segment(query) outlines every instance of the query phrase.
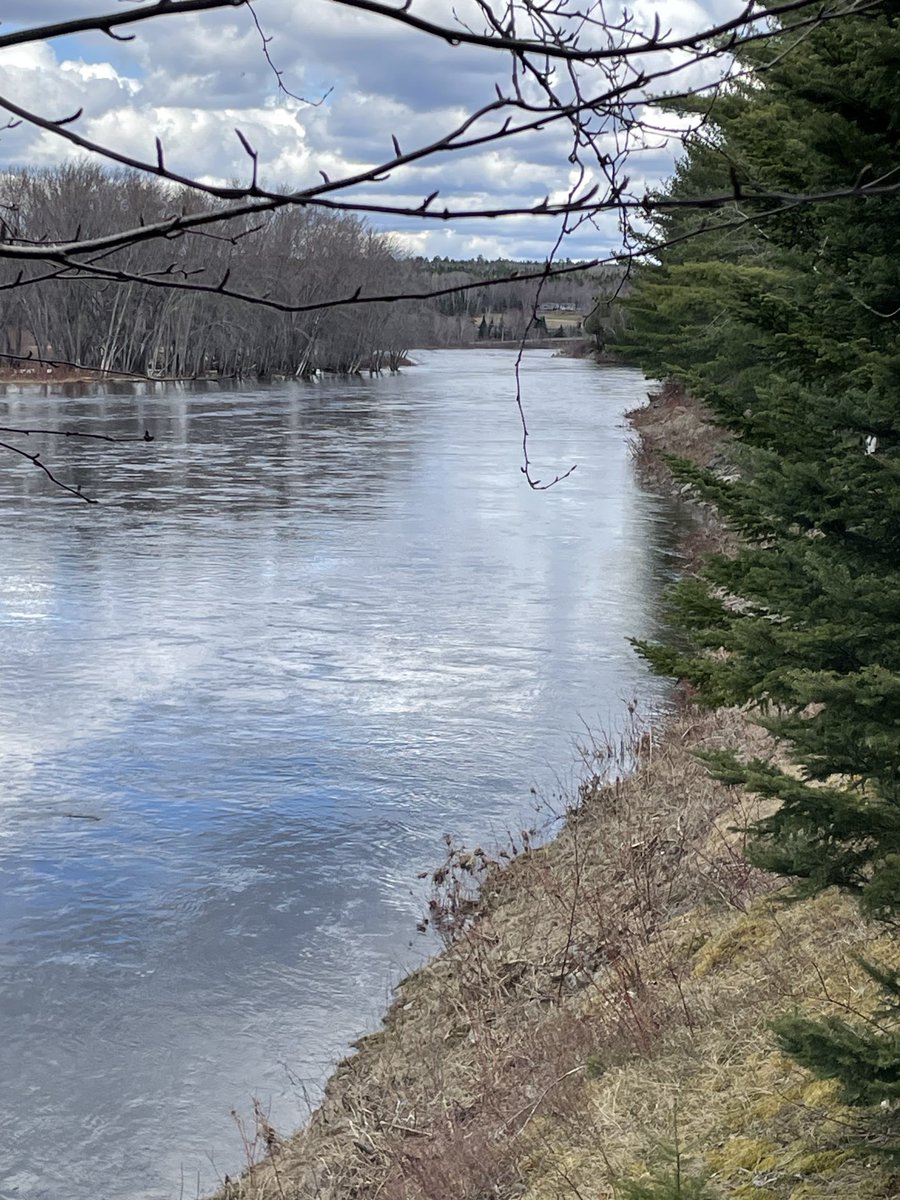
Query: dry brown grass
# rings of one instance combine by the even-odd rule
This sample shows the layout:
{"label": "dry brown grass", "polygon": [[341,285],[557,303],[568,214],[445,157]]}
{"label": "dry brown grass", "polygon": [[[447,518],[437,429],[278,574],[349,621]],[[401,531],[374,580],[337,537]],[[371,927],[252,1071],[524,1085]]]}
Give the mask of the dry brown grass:
{"label": "dry brown grass", "polygon": [[[615,1173],[639,1171],[672,1128],[676,1108],[683,1143],[722,1186],[722,1195],[769,1200],[865,1199],[892,1196],[880,1167],[846,1154],[846,1141],[864,1119],[836,1107],[830,1093],[774,1053],[766,1024],[775,1012],[799,1003],[820,1011],[866,1010],[873,999],[851,952],[872,949],[870,934],[847,903],[834,895],[788,908],[774,901],[778,883],[747,865],[737,828],[756,815],[748,800],[709,779],[691,753],[695,748],[737,744],[765,754],[763,735],[735,711],[704,715],[686,707],[659,738],[631,724],[624,744],[595,747],[594,769],[557,838],[536,849],[527,835],[508,859],[452,850],[438,874],[435,899],[448,917],[446,951],[400,984],[382,1031],[360,1041],[357,1053],[340,1065],[310,1126],[283,1143],[269,1141],[261,1160],[222,1199],[480,1200],[526,1195],[536,1200],[612,1197]],[[611,762],[632,760],[635,771],[606,778]],[[482,888],[477,910],[471,909],[472,880]],[[877,1140],[880,1132],[870,1121],[864,1135]]]}
{"label": "dry brown grass", "polygon": [[659,391],[650,394],[647,403],[625,414],[638,436],[634,445],[634,456],[646,473],[663,481],[672,482],[672,477],[660,456],[661,452],[681,458],[702,466],[724,466],[727,462],[728,437],[721,428],[716,427],[708,410],[676,384],[670,382],[662,385]]}
{"label": "dry brown grass", "polygon": [[86,368],[75,368],[63,365],[49,366],[42,363],[37,363],[31,366],[0,366],[0,384],[39,385],[67,383],[87,383],[134,380],[135,376],[126,374],[120,376],[114,373]]}
{"label": "dry brown grass", "polygon": [[723,430],[712,424],[711,415],[702,404],[688,395],[677,384],[667,383],[648,397],[648,403],[625,414],[636,435],[632,443],[632,456],[642,481],[667,493],[690,501],[688,528],[684,531],[679,547],[682,560],[688,568],[694,566],[708,553],[728,551],[735,543],[710,509],[693,501],[688,493],[675,480],[662,454],[668,454],[703,467],[711,467],[727,474],[732,470],[728,455],[729,437]]}

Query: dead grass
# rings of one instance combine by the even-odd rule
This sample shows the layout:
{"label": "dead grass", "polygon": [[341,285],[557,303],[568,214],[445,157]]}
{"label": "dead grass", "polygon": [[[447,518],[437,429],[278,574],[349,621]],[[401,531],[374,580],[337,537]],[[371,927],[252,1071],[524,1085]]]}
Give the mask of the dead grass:
{"label": "dead grass", "polygon": [[650,394],[646,404],[625,414],[626,418],[638,435],[633,454],[644,470],[652,476],[672,483],[671,473],[660,456],[661,452],[704,466],[721,467],[727,463],[728,436],[712,422],[711,414],[702,404],[685,393],[679,385],[670,382],[662,385],[659,391]]}
{"label": "dead grass", "polygon": [[721,429],[713,425],[710,414],[701,403],[689,396],[676,384],[669,382],[648,397],[647,404],[624,414],[636,435],[632,445],[632,458],[643,481],[650,486],[690,501],[690,521],[679,546],[682,559],[687,567],[695,566],[707,553],[728,551],[734,544],[733,538],[705,505],[693,502],[688,492],[677,483],[663,455],[669,455],[728,474],[733,470],[728,457],[729,436]]}
{"label": "dead grass", "polygon": [[120,376],[114,373],[84,368],[73,368],[65,365],[53,366],[38,363],[31,366],[0,366],[0,384],[36,385],[103,382],[133,380],[136,376],[124,374]]}
{"label": "dead grass", "polygon": [[[435,900],[448,917],[445,952],[401,983],[382,1031],[359,1042],[357,1053],[339,1066],[310,1125],[283,1143],[265,1133],[262,1160],[222,1193],[222,1200],[345,1200],[473,1200],[527,1196],[530,1200],[612,1198],[616,1174],[640,1173],[672,1131],[676,1113],[685,1153],[710,1170],[723,1195],[761,1200],[873,1200],[894,1195],[885,1168],[847,1152],[850,1138],[880,1139],[878,1123],[835,1105],[832,1094],[775,1053],[767,1027],[774,1013],[798,1005],[820,1012],[868,1011],[871,988],[851,956],[859,949],[890,961],[891,947],[877,946],[850,904],[832,894],[788,908],[777,901],[778,882],[746,865],[738,828],[757,815],[748,799],[710,780],[691,754],[698,747],[737,745],[765,755],[763,735],[737,712],[702,714],[687,707],[658,739],[631,723],[627,745],[597,747],[593,768],[558,837],[537,849],[528,835],[503,857],[452,850],[437,874]],[[632,773],[608,776],[611,760],[635,765]],[[472,883],[481,887],[478,909],[471,907]]]}

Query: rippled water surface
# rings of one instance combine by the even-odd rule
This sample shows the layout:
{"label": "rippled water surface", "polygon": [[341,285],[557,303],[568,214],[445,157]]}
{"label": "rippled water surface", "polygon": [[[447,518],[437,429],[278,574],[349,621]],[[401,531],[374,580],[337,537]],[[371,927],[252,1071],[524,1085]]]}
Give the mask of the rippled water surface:
{"label": "rippled water surface", "polygon": [[429,948],[414,928],[422,903],[416,873],[440,859],[442,833],[488,841],[528,814],[531,785],[549,793],[572,766],[578,729],[616,712],[621,698],[655,691],[624,639],[653,630],[660,589],[670,570],[671,512],[634,481],[621,414],[646,394],[639,374],[530,352],[523,372],[537,474],[579,466],[570,479],[547,493],[531,493],[521,476],[511,354],[488,351],[421,353],[419,366],[394,377],[226,390],[172,388],[142,395],[127,387],[64,398],[12,392],[0,401],[4,425],[66,424],[124,436],[151,429],[155,442],[124,447],[67,444],[48,448],[57,471],[103,501],[93,508],[51,490],[35,469],[0,459],[0,743],[3,784],[0,817],[0,1197],[4,1200],[172,1200],[205,1192],[242,1157],[232,1113],[258,1095],[278,1127],[291,1127],[348,1041],[380,1017],[391,981]]}

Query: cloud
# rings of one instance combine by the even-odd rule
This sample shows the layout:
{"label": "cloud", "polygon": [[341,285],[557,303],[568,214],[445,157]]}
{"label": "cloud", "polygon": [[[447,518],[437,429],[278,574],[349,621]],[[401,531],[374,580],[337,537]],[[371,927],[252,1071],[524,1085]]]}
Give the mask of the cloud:
{"label": "cloud", "polygon": [[[194,177],[223,182],[249,178],[250,162],[234,131],[239,129],[259,153],[260,177],[267,185],[301,188],[320,181],[320,170],[333,179],[391,160],[394,135],[406,152],[445,136],[476,109],[496,99],[495,85],[510,93],[508,55],[451,44],[384,19],[325,2],[298,7],[293,0],[258,0],[256,10],[284,88],[315,101],[332,89],[321,105],[304,104],[282,91],[248,9],[232,9],[135,24],[135,41],[120,44],[98,34],[0,50],[5,92],[18,103],[54,120],[83,108],[78,132],[123,152],[154,162],[156,136],[164,142],[167,165]],[[377,187],[369,185],[355,194],[363,202],[417,206],[428,193],[440,189],[440,205],[474,208],[530,206],[547,196],[562,197],[571,183],[570,142],[563,126],[515,138],[479,152],[441,156],[391,172]],[[557,239],[558,223],[535,220],[416,225],[408,219],[372,216],[373,224],[393,231],[422,252],[471,254],[541,257]],[[50,165],[73,151],[51,134],[22,125],[0,137],[0,163]],[[681,36],[737,10],[732,0],[678,0],[664,10],[664,23]],[[97,11],[89,0],[21,0],[5,7],[10,24],[63,20]],[[630,165],[629,174],[640,190],[671,174],[673,149],[656,138]],[[608,215],[574,234],[567,253],[590,258],[618,245],[616,222]],[[451,20],[446,0],[415,0],[415,13],[437,20]],[[477,30],[485,25],[476,5],[464,0],[460,15]],[[636,14],[651,29],[656,5],[637,0]]]}

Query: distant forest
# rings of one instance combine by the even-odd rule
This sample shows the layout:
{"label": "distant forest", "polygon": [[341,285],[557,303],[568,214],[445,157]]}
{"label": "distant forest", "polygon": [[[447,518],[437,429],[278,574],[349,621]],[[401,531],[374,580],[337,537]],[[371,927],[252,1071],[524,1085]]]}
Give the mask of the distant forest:
{"label": "distant forest", "polygon": [[[36,263],[24,269],[0,263],[0,352],[10,370],[35,370],[21,358],[58,361],[111,371],[166,377],[308,375],[320,370],[345,373],[396,368],[411,349],[472,344],[477,342],[575,334],[599,297],[611,295],[621,280],[617,268],[587,270],[544,282],[508,282],[421,300],[363,304],[290,313],[277,307],[313,306],[340,296],[430,291],[496,279],[515,271],[541,270],[539,263],[431,260],[405,256],[391,237],[346,214],[286,206],[262,217],[230,220],[225,237],[208,231],[143,242],[89,258],[85,272]],[[110,230],[160,221],[181,209],[189,197],[158,181],[82,163],[45,169],[6,172],[0,192],[0,233],[37,243],[103,235]],[[226,281],[229,290],[267,298],[268,305],[251,304],[221,293]]]}
{"label": "distant forest", "polygon": [[[541,272],[545,263],[497,259],[452,260],[447,258],[417,258],[409,261],[422,285],[433,290],[503,279],[507,281],[435,298],[430,304],[443,320],[435,325],[431,345],[462,344],[477,340],[520,340],[525,333],[530,338],[576,336],[582,332],[582,324],[594,311],[621,289],[623,268],[613,266],[592,268],[546,279],[539,285],[535,280],[524,284],[507,278],[515,273]],[[593,322],[588,322],[588,331],[596,337],[613,316],[600,318],[596,315]]]}

